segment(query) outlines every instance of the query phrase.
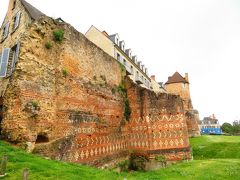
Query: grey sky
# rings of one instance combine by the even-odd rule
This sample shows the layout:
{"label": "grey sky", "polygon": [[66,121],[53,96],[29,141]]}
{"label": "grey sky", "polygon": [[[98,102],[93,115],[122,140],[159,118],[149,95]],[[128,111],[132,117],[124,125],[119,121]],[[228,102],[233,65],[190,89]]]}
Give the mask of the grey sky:
{"label": "grey sky", "polygon": [[[239,68],[240,50],[240,1],[236,0],[129,0],[123,0],[119,1],[113,0],[87,0],[83,1],[71,0],[26,0],[47,15],[55,18],[60,17],[72,25],[81,32],[85,33],[91,25],[95,25],[99,30],[105,30],[110,34],[119,33],[120,39],[125,40],[126,46],[132,48],[133,53],[148,67],[150,74],[155,74],[158,81],[166,82],[168,77],[178,70],[183,75],[188,71],[190,82],[191,94],[194,107],[199,110],[201,119],[214,113],[221,123],[226,122],[231,122],[236,119],[240,119],[240,114],[238,104],[240,97],[240,85],[238,81],[240,74]],[[1,24],[6,12],[8,4],[8,0],[1,0],[0,7],[0,22]]]}

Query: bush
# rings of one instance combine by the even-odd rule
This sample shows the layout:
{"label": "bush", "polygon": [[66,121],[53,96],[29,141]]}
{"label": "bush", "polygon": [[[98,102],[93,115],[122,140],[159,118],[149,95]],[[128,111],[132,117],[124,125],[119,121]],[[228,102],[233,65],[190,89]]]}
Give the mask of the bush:
{"label": "bush", "polygon": [[64,30],[60,29],[53,32],[54,37],[54,41],[61,42],[63,41],[64,35]]}
{"label": "bush", "polygon": [[165,167],[167,162],[166,163],[166,159],[165,156],[161,155],[158,156],[157,157],[156,155],[155,160],[161,163],[163,167]]}
{"label": "bush", "polygon": [[33,109],[38,109],[39,105],[38,102],[33,100],[32,102],[31,100],[31,105],[35,108]]}
{"label": "bush", "polygon": [[66,77],[67,77],[69,73],[67,69],[63,69],[62,72],[63,76]]}
{"label": "bush", "polygon": [[129,165],[129,161],[127,160],[123,160],[125,161],[122,161],[118,163],[118,167],[119,167],[121,172],[125,172],[128,171]]}
{"label": "bush", "polygon": [[46,50],[47,49],[51,49],[52,48],[52,44],[49,42],[48,41],[45,45]]}

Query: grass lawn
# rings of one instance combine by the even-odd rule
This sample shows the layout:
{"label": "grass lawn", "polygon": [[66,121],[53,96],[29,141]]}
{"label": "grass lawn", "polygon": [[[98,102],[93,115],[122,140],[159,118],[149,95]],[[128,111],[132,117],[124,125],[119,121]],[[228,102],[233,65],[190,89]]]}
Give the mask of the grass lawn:
{"label": "grass lawn", "polygon": [[52,179],[57,180],[83,180],[81,179],[92,180],[98,179],[101,180],[123,180],[125,177],[127,180],[134,179],[139,180],[144,179],[148,180],[165,179],[228,179],[226,180],[235,179],[240,179],[240,137],[232,136],[201,136],[203,137],[193,138],[190,141],[193,148],[194,161],[179,163],[157,171],[146,172],[118,173],[107,170],[99,170],[94,168],[68,163],[53,161],[44,159],[35,155],[25,153],[24,151],[14,148],[5,143],[0,141],[0,157],[5,154],[8,154],[9,158],[7,169],[8,176],[2,179],[18,180],[21,179],[23,169],[28,168],[30,171],[30,180]]}

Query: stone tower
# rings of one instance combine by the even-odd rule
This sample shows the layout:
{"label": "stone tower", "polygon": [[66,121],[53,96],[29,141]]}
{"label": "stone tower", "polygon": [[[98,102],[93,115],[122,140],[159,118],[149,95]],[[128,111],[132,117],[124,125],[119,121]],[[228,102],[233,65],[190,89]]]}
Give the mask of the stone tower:
{"label": "stone tower", "polygon": [[170,93],[180,95],[184,102],[184,108],[187,109],[192,109],[192,106],[190,93],[189,84],[188,75],[189,74],[185,73],[185,77],[183,77],[177,72],[175,72],[172,76],[168,77],[168,81],[165,84],[165,89]]}
{"label": "stone tower", "polygon": [[198,126],[199,116],[198,111],[194,109],[192,103],[191,99],[190,92],[189,82],[188,73],[185,73],[185,77],[181,76],[178,72],[175,72],[172,76],[168,77],[168,81],[165,84],[165,88],[168,93],[176,94],[180,96],[182,98],[184,106],[186,119],[187,119],[188,133],[190,137],[200,135],[200,131]]}

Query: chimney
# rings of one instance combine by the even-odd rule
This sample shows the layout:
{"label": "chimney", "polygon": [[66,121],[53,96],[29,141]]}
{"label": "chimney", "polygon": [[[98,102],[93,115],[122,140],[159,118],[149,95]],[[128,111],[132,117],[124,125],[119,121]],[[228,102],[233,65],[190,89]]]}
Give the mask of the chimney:
{"label": "chimney", "polygon": [[188,73],[185,73],[185,79],[188,83],[189,82]]}
{"label": "chimney", "polygon": [[151,77],[150,78],[155,81],[155,75],[151,75]]}

